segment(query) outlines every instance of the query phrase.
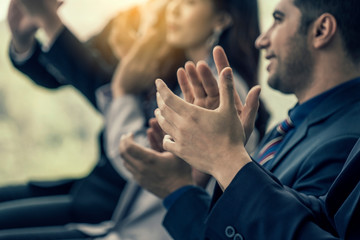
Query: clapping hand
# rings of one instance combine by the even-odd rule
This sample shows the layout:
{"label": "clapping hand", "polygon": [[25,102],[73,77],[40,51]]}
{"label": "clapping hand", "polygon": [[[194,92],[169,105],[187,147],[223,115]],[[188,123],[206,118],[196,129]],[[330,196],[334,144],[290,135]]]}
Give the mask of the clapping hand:
{"label": "clapping hand", "polygon": [[[245,149],[244,145],[253,128],[257,110],[259,105],[259,101],[260,87],[254,87],[249,93],[244,106],[235,92],[232,71],[227,62],[225,53],[222,48],[218,47],[214,49],[214,59],[220,75],[218,96],[217,97],[214,85],[215,77],[209,77],[210,69],[205,65],[201,65],[197,68],[197,72],[201,79],[204,92],[202,92],[197,88],[191,90],[186,86],[194,86],[192,78],[185,75],[180,72],[179,82],[184,82],[180,85],[188,89],[189,95],[187,98],[188,102],[193,95],[194,103],[205,93],[213,98],[211,102],[215,109],[211,110],[188,103],[172,93],[163,81],[157,79],[156,83],[158,91],[157,98],[159,109],[156,110],[155,114],[161,128],[168,134],[164,139],[163,145],[164,149],[173,153],[186,161],[195,168],[201,171],[208,173],[216,178],[222,188],[225,189],[239,170],[250,161]],[[217,107],[216,100],[219,101]]]}
{"label": "clapping hand", "polygon": [[17,53],[22,53],[30,49],[34,45],[35,34],[39,27],[37,24],[37,22],[26,13],[22,5],[16,0],[12,0],[9,6],[7,18],[8,22],[12,35],[12,42],[15,49]]}

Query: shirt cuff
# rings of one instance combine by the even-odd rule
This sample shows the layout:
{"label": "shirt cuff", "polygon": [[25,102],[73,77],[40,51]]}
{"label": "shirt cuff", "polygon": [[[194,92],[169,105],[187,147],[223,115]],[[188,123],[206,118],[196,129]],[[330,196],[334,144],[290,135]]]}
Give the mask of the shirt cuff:
{"label": "shirt cuff", "polygon": [[169,195],[163,200],[163,204],[166,209],[169,210],[171,207],[176,201],[179,198],[184,194],[191,189],[197,188],[197,187],[190,185],[186,186],[185,186],[178,189]]}
{"label": "shirt cuff", "polygon": [[[32,57],[34,53],[36,48],[36,44],[32,44],[34,45],[27,51],[23,53],[17,53],[15,49],[11,40],[10,47],[10,56],[15,63],[19,65],[23,64]],[[37,40],[41,43],[41,51],[46,52],[50,51],[50,50],[62,31],[64,31],[65,27],[63,25],[52,39],[48,39],[45,34],[40,32],[37,36]]]}
{"label": "shirt cuff", "polygon": [[21,65],[28,61],[33,55],[35,51],[36,44],[33,44],[33,45],[30,49],[25,52],[21,53],[16,52],[16,51],[13,45],[13,43],[11,40],[10,47],[10,56],[11,58],[16,64]]}

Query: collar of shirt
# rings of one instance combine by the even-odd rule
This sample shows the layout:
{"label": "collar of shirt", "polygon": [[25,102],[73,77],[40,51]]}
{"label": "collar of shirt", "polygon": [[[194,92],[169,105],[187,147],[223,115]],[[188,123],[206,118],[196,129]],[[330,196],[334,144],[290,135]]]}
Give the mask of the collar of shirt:
{"label": "collar of shirt", "polygon": [[289,115],[295,127],[299,126],[314,108],[329,96],[337,92],[341,89],[350,87],[354,85],[358,85],[360,82],[360,77],[354,79],[341,84],[314,97],[310,99],[302,104],[298,104],[298,103],[290,110],[289,111]]}

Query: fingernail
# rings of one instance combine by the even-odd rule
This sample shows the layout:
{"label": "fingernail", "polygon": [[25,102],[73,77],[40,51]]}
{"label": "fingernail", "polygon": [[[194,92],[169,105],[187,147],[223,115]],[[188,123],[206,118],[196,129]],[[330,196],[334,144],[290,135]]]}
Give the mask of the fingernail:
{"label": "fingernail", "polygon": [[224,72],[224,77],[227,79],[232,79],[232,74],[233,76],[232,71],[233,70],[229,67],[228,67],[223,70],[227,70]]}
{"label": "fingernail", "polygon": [[157,90],[159,89],[161,82],[161,80],[160,79],[156,79],[155,83]]}

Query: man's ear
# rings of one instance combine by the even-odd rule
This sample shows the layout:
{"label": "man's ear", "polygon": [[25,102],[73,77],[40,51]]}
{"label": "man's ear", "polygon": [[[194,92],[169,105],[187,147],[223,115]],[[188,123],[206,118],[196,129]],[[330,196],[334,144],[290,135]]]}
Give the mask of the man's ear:
{"label": "man's ear", "polygon": [[337,31],[337,22],[334,16],[328,13],[325,13],[321,15],[321,16],[317,18],[313,24],[312,30],[313,38],[313,47],[317,49],[320,48],[324,47],[330,43],[334,38],[335,35]]}

